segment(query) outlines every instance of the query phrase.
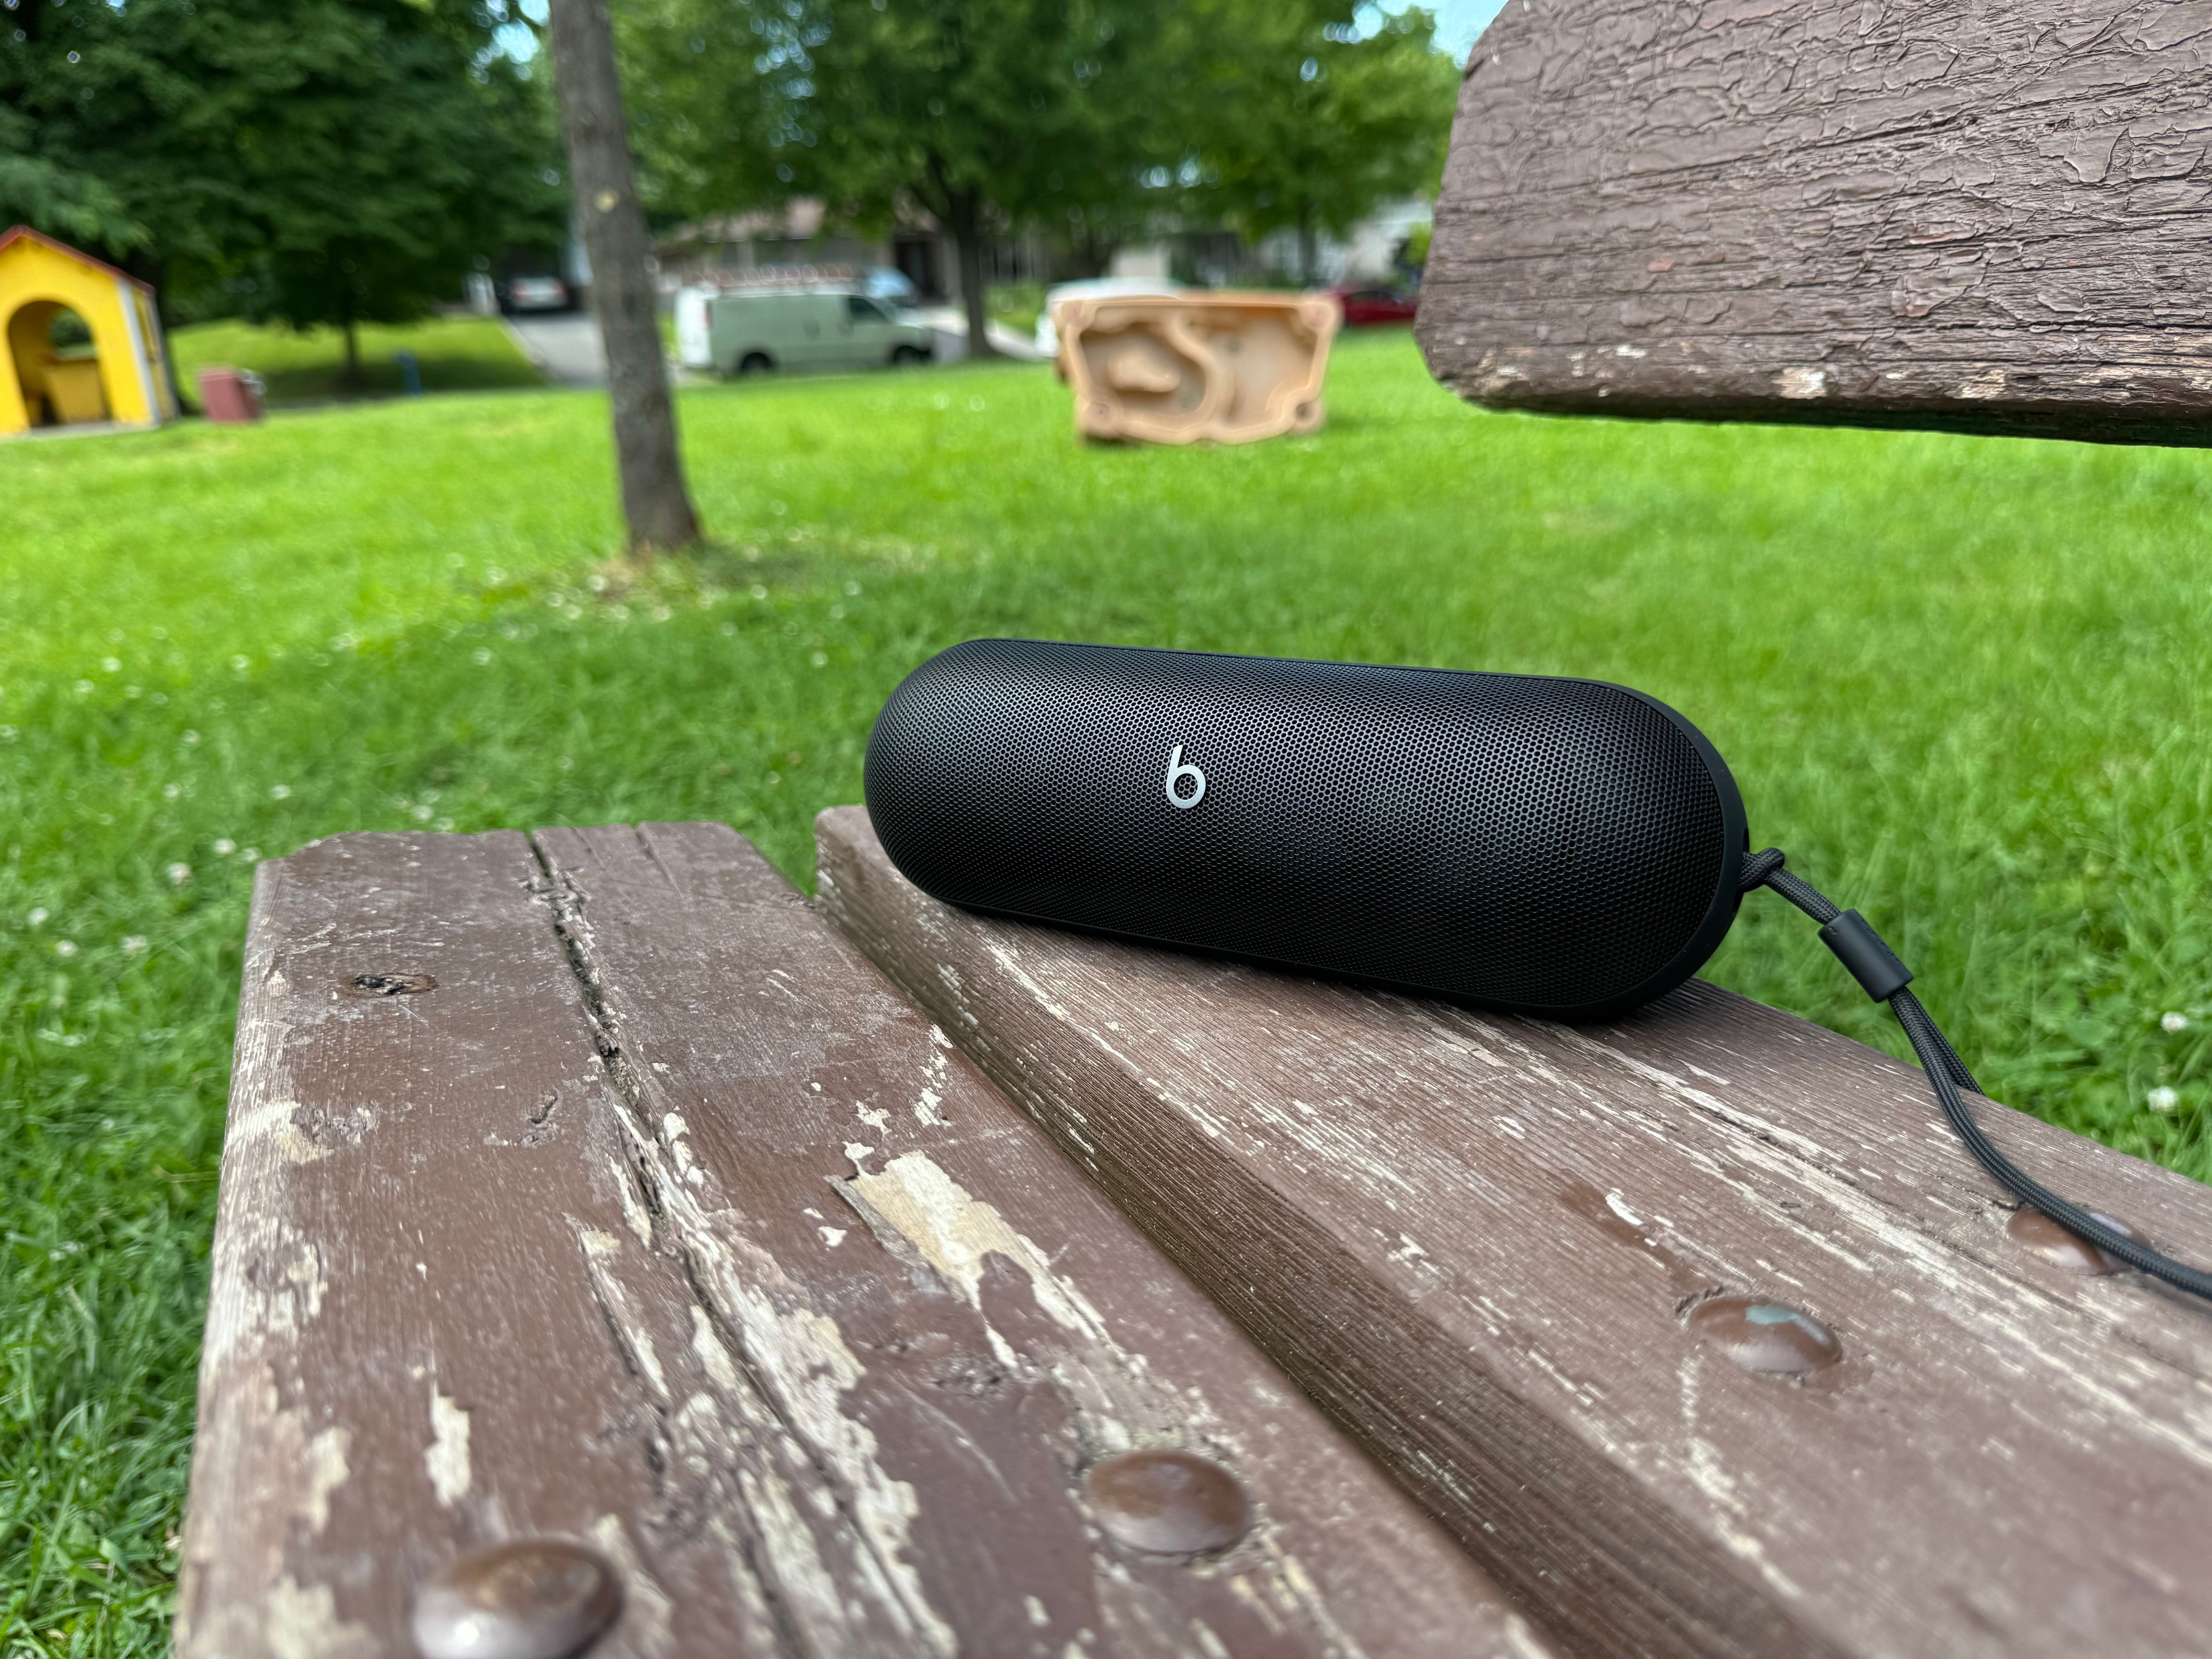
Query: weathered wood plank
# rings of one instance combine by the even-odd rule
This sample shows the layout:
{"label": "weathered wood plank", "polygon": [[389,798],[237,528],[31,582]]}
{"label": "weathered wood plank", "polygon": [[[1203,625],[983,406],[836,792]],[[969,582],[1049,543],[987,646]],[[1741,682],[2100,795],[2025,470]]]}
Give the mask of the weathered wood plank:
{"label": "weathered wood plank", "polygon": [[[675,1265],[631,1247],[619,1290],[603,1259],[644,1207],[579,989],[545,906],[529,890],[541,872],[522,836],[339,836],[260,867],[246,954],[176,1627],[182,1659],[363,1659],[415,1653],[405,1624],[413,1587],[466,1551],[513,1534],[555,1534],[592,1540],[628,1570],[631,1607],[606,1654],[650,1656],[698,1651],[731,1639],[745,1650],[773,1651],[774,1623],[733,1540],[687,1523],[684,1473],[664,1484],[659,1449],[672,1431],[662,1399],[610,1339],[608,1304],[627,1297],[634,1322],[657,1324],[673,1355],[690,1352],[689,1292]],[[355,994],[359,974],[428,974],[435,989],[382,997]]]}
{"label": "weathered wood plank", "polygon": [[[821,903],[1322,1405],[1359,1437],[1567,1646],[1587,1654],[2192,1654],[2212,1620],[2212,1318],[2140,1278],[2073,1276],[2014,1243],[2000,1196],[1957,1148],[1911,1069],[1804,1023],[1695,982],[1620,1024],[1578,1030],[1506,1018],[967,915],[928,900],[890,867],[858,807],[820,821]],[[1991,1133],[2027,1167],[2186,1258],[2212,1258],[2212,1192],[1991,1104]],[[1799,1382],[1743,1370],[1685,1316],[1723,1292],[1799,1307],[1840,1338],[1842,1362]]]}
{"label": "weathered wood plank", "polygon": [[[409,1604],[423,1579],[476,1548],[549,1534],[593,1541],[622,1569],[626,1611],[594,1656],[1024,1654],[1541,1654],[1543,1644],[1445,1534],[1358,1453],[856,953],[726,829],[682,826],[480,837],[342,836],[262,868],[249,945],[177,1632],[184,1659],[407,1656]],[[1241,1542],[1195,1559],[1127,1548],[1085,1484],[1099,1456],[1156,1446],[1201,1452],[1240,1480],[1258,1518]],[[353,994],[361,973],[430,975],[434,988],[377,998]]]}
{"label": "weathered wood plank", "polygon": [[1974,0],[1514,0],[1476,45],[1462,89],[1421,305],[1419,332],[1434,374],[1465,396],[1492,406],[1563,412],[1911,425],[2171,444],[2212,441],[2212,9],[2198,0],[2124,0],[2087,10],[2045,0],[1991,7]]}
{"label": "weathered wood plank", "polygon": [[[1103,1196],[752,849],[721,825],[539,831],[565,935],[587,981],[633,1121],[652,1127],[637,1155],[648,1175],[655,1237],[676,1252],[739,1363],[781,1419],[799,1425],[913,1611],[913,1654],[1431,1654],[1534,1652],[1540,1644],[1447,1536],[1373,1468]],[[1196,1452],[1235,1472],[1262,1517],[1241,1545],[1198,1565],[1113,1545],[1080,1498],[1083,1471],[1109,1455],[1162,1446]]]}

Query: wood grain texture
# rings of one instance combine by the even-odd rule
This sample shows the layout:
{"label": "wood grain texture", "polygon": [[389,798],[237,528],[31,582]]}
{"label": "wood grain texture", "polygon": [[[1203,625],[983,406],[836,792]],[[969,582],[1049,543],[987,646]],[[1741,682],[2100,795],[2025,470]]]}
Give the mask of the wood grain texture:
{"label": "wood grain texture", "polygon": [[[973,915],[929,900],[890,868],[859,807],[819,821],[820,903],[1330,1413],[1360,1437],[1570,1649],[1591,1655],[2179,1655],[2202,1652],[2212,1598],[2212,1316],[2139,1277],[2076,1278],[2024,1251],[2005,1235],[2008,1211],[1942,1125],[1917,1073],[1833,1034],[1695,981],[1624,1023],[1579,1029],[1522,1021]],[[1995,1105],[1981,1107],[1994,1137],[2033,1171],[2189,1259],[2212,1259],[2212,1192]],[[1801,1383],[1743,1370],[1688,1327],[1686,1313],[1716,1293],[1751,1294],[1802,1308],[1841,1337],[1843,1362]]]}
{"label": "wood grain texture", "polygon": [[[714,1485],[684,1462],[687,1424],[613,1325],[653,1332],[687,1401],[704,1370],[708,1400],[738,1421],[744,1389],[714,1380],[730,1368],[693,1325],[696,1301],[677,1262],[644,1247],[647,1211],[620,1094],[610,1087],[584,998],[543,895],[544,873],[523,836],[339,836],[260,867],[246,961],[180,1584],[176,1646],[182,1659],[376,1659],[414,1654],[405,1624],[414,1587],[468,1550],[508,1537],[554,1534],[592,1540],[625,1570],[629,1607],[605,1653],[652,1656],[714,1648],[777,1653],[782,1620]],[[811,1471],[804,1452],[763,1413],[752,1422],[754,1460],[805,1488]],[[361,973],[431,974],[437,988],[418,994],[359,998],[349,982]]]}
{"label": "wood grain texture", "polygon": [[2212,439],[2212,10],[2205,0],[2125,0],[2083,9],[2045,0],[1512,0],[1475,46],[1462,88],[1417,326],[1433,373],[1464,396],[1491,406],[1561,412],[1940,427],[2114,441],[2201,444]]}
{"label": "wood grain texture", "polygon": [[[1548,1650],[1453,1541],[1358,1451],[858,954],[727,829],[693,824],[475,837],[343,836],[264,867],[257,890],[218,1233],[177,1641],[184,1659],[400,1656],[414,1587],[465,1552],[511,1537],[551,1534],[593,1540],[622,1566],[629,1601],[603,1655],[1530,1655]],[[1236,1472],[1258,1509],[1258,1524],[1226,1553],[1190,1562],[1109,1542],[1081,1495],[1083,1470],[1109,1452],[1159,1445],[1198,1451]],[[433,975],[433,991],[364,1000],[347,988],[359,972]]]}

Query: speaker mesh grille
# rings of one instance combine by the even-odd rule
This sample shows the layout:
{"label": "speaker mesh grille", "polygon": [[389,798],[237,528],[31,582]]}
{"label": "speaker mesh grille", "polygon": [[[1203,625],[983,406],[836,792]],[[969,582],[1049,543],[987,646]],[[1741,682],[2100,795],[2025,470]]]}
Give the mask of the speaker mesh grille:
{"label": "speaker mesh grille", "polygon": [[[898,868],[927,891],[957,904],[1435,991],[1505,1007],[1571,1012],[1616,1002],[1674,963],[1714,912],[1727,823],[1714,773],[1678,720],[1615,686],[1581,681],[997,640],[957,646],[918,669],[886,703],[867,752],[867,799],[876,830]],[[1166,799],[1171,748],[1206,780],[1200,804],[1181,811]]]}

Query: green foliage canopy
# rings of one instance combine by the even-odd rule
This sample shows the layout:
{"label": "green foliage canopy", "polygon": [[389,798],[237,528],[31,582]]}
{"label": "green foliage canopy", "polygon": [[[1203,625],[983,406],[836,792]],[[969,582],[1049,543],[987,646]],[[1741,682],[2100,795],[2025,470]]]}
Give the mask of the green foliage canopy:
{"label": "green foliage canopy", "polygon": [[641,151],[664,206],[700,213],[821,195],[852,222],[880,225],[918,207],[953,236],[960,252],[974,338],[981,334],[984,239],[1014,226],[1083,226],[1088,217],[1129,213],[1139,203],[1140,173],[1160,147],[1157,82],[1176,9],[1170,0],[651,0],[625,19],[623,41]]}
{"label": "green foliage canopy", "polygon": [[191,312],[237,307],[296,325],[408,319],[456,290],[470,259],[512,240],[556,235],[562,210],[550,112],[543,92],[495,40],[499,29],[519,27],[499,0],[0,0],[0,224],[19,218],[96,252],[155,282]]}
{"label": "green foliage canopy", "polygon": [[1319,233],[1344,234],[1382,202],[1424,189],[1432,193],[1440,176],[1459,78],[1456,64],[1436,46],[1434,14],[1416,6],[1391,16],[1331,0],[1194,0],[1208,51],[1195,69],[1190,106],[1190,206],[1255,239],[1276,229],[1296,229],[1300,238],[1304,276],[1313,278]]}
{"label": "green foliage canopy", "polygon": [[[1346,0],[639,0],[621,18],[637,143],[657,204],[668,215],[696,217],[818,194],[850,221],[881,223],[902,210],[924,209],[967,250],[995,231],[1036,228],[1055,240],[1076,270],[1102,269],[1114,246],[1177,216],[1229,223],[1252,237],[1292,226],[1306,239],[1349,228],[1383,198],[1432,183],[1441,166],[1456,82],[1455,66],[1435,48],[1433,15],[1415,7],[1393,17]],[[980,260],[962,286],[980,289]]]}

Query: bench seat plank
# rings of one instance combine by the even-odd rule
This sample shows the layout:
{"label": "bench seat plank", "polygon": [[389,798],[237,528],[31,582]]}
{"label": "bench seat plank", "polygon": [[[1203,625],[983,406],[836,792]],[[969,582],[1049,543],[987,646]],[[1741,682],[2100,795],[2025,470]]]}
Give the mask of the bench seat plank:
{"label": "bench seat plank", "polygon": [[[1867,1655],[2184,1654],[2201,1652],[2212,1604],[2212,1316],[2138,1277],[2075,1277],[2014,1244],[1999,1196],[1943,1128],[1917,1071],[1788,1016],[1697,984],[1617,1024],[1574,1030],[961,913],[920,894],[890,866],[859,807],[819,820],[820,902],[1312,1395],[1366,1443],[1570,1648],[1588,1653]],[[2029,1168],[2188,1259],[2212,1259],[2212,1192],[1996,1105],[1983,1106],[1993,1135]],[[1723,1292],[1801,1308],[1841,1339],[1842,1362],[1797,1381],[1743,1370],[1685,1316]]]}
{"label": "bench seat plank", "polygon": [[[338,836],[264,868],[257,891],[188,1527],[181,1654],[407,1656],[406,1606],[422,1577],[474,1547],[548,1533],[596,1541],[622,1568],[629,1603],[599,1654],[1544,1654],[1547,1645],[1449,1537],[1336,1429],[860,955],[726,828],[663,825],[504,836]],[[1084,1471],[1112,1453],[1164,1446],[1200,1453],[1234,1473],[1259,1517],[1242,1542],[1194,1561],[1117,1543],[1085,1494]],[[356,971],[430,974],[434,990],[369,1000],[331,989]]]}
{"label": "bench seat plank", "polygon": [[1467,69],[1421,299],[1419,331],[1433,373],[1462,395],[1491,406],[1560,412],[1902,425],[2172,444],[2212,442],[2212,362],[2201,304],[2212,277],[2203,163],[2212,68],[2200,9],[2165,0],[2125,0],[2087,9],[2057,0],[1932,0],[1906,7],[1838,0],[1515,0],[1479,40]]}
{"label": "bench seat plank", "polygon": [[[512,1534],[556,1533],[586,1539],[660,1588],[665,1602],[634,1590],[633,1628],[613,1653],[689,1650],[726,1634],[766,1652],[774,1629],[727,1540],[659,1535],[659,1482],[645,1454],[661,1410],[652,1389],[609,1340],[595,1254],[643,1206],[580,994],[545,906],[529,890],[543,875],[522,835],[335,836],[258,868],[246,961],[181,1570],[176,1646],[183,1659],[412,1655],[404,1622],[412,1587],[472,1547]],[[683,1333],[689,1296],[677,1266],[633,1249],[626,1294],[641,1318]],[[436,988],[380,997],[356,994],[356,975],[428,973]]]}

